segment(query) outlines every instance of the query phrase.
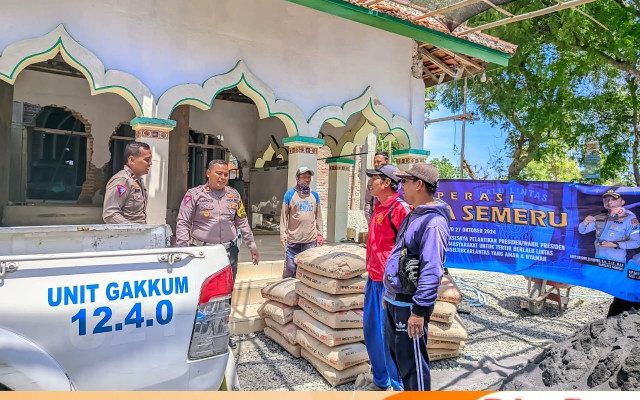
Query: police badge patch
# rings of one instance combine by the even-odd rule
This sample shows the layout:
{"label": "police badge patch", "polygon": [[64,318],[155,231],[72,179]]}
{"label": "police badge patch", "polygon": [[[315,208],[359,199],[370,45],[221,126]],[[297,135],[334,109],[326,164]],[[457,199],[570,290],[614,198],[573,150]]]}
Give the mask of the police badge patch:
{"label": "police badge patch", "polygon": [[189,203],[192,199],[192,195],[188,193],[184,196],[183,200],[183,204],[185,204]]}
{"label": "police badge patch", "polygon": [[242,202],[241,200],[239,203],[239,206],[236,213],[239,218],[244,218],[247,216],[246,211]]}
{"label": "police badge patch", "polygon": [[120,184],[116,186],[116,189],[119,197],[121,197],[125,194],[127,190],[125,186]]}

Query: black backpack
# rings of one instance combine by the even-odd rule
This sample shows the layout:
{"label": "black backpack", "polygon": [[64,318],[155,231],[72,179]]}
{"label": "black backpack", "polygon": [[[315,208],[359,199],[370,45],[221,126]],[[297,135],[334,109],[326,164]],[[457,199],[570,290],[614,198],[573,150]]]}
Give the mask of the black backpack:
{"label": "black backpack", "polygon": [[[420,274],[420,254],[415,255],[409,253],[407,246],[406,247],[404,236],[409,225],[410,222],[411,212],[403,222],[399,233],[399,237],[403,246],[399,260],[398,271],[398,277],[403,288],[412,295],[416,293]],[[438,214],[434,212],[428,214],[424,223],[426,225]]]}

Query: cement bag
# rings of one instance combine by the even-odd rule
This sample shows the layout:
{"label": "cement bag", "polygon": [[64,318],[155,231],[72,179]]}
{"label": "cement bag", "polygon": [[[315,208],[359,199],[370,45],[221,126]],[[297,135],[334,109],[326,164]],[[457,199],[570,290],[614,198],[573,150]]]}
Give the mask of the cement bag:
{"label": "cement bag", "polygon": [[314,319],[302,310],[296,310],[294,313],[294,324],[315,338],[328,346],[335,346],[343,344],[359,342],[364,340],[363,329],[346,329],[336,330]]}
{"label": "cement bag", "polygon": [[366,271],[365,258],[365,249],[359,246],[353,245],[337,245],[335,246],[322,246],[310,249],[298,254],[295,258],[295,262],[298,268],[301,268],[316,274],[331,278],[342,279],[346,279],[356,277],[361,275]]}
{"label": "cement bag", "polygon": [[364,294],[350,294],[332,295],[310,287],[301,282],[296,282],[296,292],[300,297],[308,300],[326,310],[330,312],[335,312],[353,309],[362,309],[364,305]]}
{"label": "cement bag", "polygon": [[337,294],[364,293],[367,278],[367,274],[352,278],[346,279],[338,279],[330,278],[307,271],[299,267],[296,272],[296,278],[308,286],[322,291],[326,293]]}
{"label": "cement bag", "polygon": [[458,350],[436,349],[427,349],[430,361],[433,361],[458,357],[460,352],[458,348]]}
{"label": "cement bag", "polygon": [[340,311],[332,313],[325,310],[315,304],[304,298],[299,298],[299,306],[311,316],[316,319],[335,329],[356,328],[363,329],[363,310],[359,309],[353,310]]}
{"label": "cement bag", "polygon": [[368,354],[365,345],[359,342],[358,343],[346,344],[333,347],[330,347],[317,340],[304,331],[300,329],[297,332],[296,341],[300,346],[314,356],[337,370],[341,371],[355,365],[360,364],[369,360]]}
{"label": "cement bag", "polygon": [[274,330],[278,333],[290,343],[293,344],[297,344],[296,340],[297,326],[291,322],[284,325],[281,325],[269,318],[264,318],[265,325]]}
{"label": "cement bag", "polygon": [[297,304],[298,296],[295,290],[295,284],[298,280],[294,278],[287,278],[271,284],[261,289],[261,293],[263,298],[276,301],[290,306],[294,306]]}
{"label": "cement bag", "polygon": [[441,301],[436,301],[435,304],[434,309],[431,315],[430,320],[438,321],[449,324],[452,323],[457,312],[456,305],[452,303]]}
{"label": "cement bag", "polygon": [[427,349],[442,349],[457,350],[463,347],[465,342],[448,341],[429,338],[427,340]]}
{"label": "cement bag", "polygon": [[428,339],[432,339],[451,341],[464,341],[468,338],[467,332],[458,315],[456,315],[451,325],[435,321],[430,321],[428,325]]}
{"label": "cement bag", "polygon": [[301,347],[295,343],[295,345],[290,343],[283,337],[277,332],[269,327],[265,327],[264,330],[265,335],[274,341],[292,355],[297,358],[299,358],[301,354]]}
{"label": "cement bag", "polygon": [[443,275],[438,289],[437,300],[452,303],[457,305],[461,302],[462,298],[462,294],[450,275]]}
{"label": "cement bag", "polygon": [[294,307],[273,301],[267,301],[260,306],[257,311],[258,315],[262,318],[270,318],[279,324],[284,325],[291,321],[293,317],[293,312],[299,307]]}
{"label": "cement bag", "polygon": [[301,353],[302,357],[304,358],[312,364],[331,386],[335,386],[355,381],[359,374],[369,372],[370,367],[366,362],[340,371],[334,368],[315,357],[306,350],[302,348]]}

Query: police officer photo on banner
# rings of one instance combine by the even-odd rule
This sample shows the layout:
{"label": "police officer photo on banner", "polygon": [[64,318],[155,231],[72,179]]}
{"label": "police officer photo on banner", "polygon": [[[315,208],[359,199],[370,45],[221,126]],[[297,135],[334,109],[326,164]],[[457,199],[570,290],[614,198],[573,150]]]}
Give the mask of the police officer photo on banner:
{"label": "police officer photo on banner", "polygon": [[594,257],[599,260],[612,263],[597,263],[602,266],[606,264],[608,268],[621,270],[637,251],[640,245],[639,223],[636,214],[626,207],[626,201],[618,189],[608,189],[602,195],[602,208],[598,210],[591,210],[581,221],[578,227],[579,233],[593,239],[594,253],[585,255]]}
{"label": "police officer photo on banner", "polygon": [[[594,253],[584,255],[595,259],[587,258],[586,262],[606,269],[625,277],[633,279],[632,273],[640,270],[640,226],[636,213],[638,211],[632,202],[627,202],[635,193],[625,194],[622,188],[609,188],[602,195],[602,209],[590,213],[583,218],[578,227],[579,233],[593,240]],[[607,317],[617,315],[634,307],[638,308],[639,303],[615,297],[607,312]]]}

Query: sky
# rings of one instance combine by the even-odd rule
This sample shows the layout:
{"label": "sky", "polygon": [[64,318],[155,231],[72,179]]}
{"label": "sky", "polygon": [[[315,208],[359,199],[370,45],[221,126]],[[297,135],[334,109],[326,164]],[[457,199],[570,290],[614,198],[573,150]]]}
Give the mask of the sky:
{"label": "sky", "polygon": [[[481,120],[467,123],[465,138],[465,157],[471,166],[485,166],[491,153],[495,154],[504,148],[505,136],[498,127],[494,127]],[[450,159],[454,165],[459,165],[460,155],[462,121],[452,121],[446,121],[428,125],[424,134],[424,149],[431,152],[429,158],[438,158],[444,156]],[[441,105],[426,118],[433,119],[454,115],[452,111]],[[468,111],[473,111],[471,104]]]}

